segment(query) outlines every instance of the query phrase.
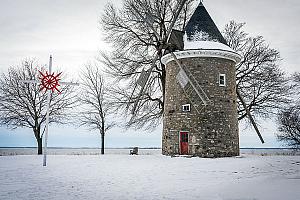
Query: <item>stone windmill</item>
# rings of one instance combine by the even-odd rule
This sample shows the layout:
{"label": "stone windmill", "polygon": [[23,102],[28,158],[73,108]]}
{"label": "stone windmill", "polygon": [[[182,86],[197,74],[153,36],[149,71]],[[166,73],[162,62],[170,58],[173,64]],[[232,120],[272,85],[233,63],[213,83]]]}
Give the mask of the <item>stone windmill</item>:
{"label": "stone windmill", "polygon": [[[165,107],[162,147],[163,155],[186,154],[204,157],[215,157],[234,156],[239,155],[239,138],[237,108],[237,97],[244,103],[236,88],[236,76],[235,65],[241,60],[241,56],[229,47],[207,11],[201,1],[191,18],[187,24],[183,38],[183,48],[178,51],[171,52],[162,58],[162,63],[166,65],[166,84]],[[248,110],[247,112],[262,141],[260,134]]]}
{"label": "stone windmill", "polygon": [[184,29],[186,32],[174,31],[169,30],[170,34],[167,42],[168,46],[165,50],[165,56],[163,56],[161,61],[166,67],[166,84],[163,126],[162,147],[162,153],[165,155],[176,155],[180,154],[204,157],[215,157],[234,156],[239,155],[239,139],[237,105],[237,97],[241,101],[262,143],[264,142],[254,121],[242,98],[236,88],[236,76],[235,65],[241,60],[241,56],[238,54],[227,45],[225,40],[202,3],[201,1]]}

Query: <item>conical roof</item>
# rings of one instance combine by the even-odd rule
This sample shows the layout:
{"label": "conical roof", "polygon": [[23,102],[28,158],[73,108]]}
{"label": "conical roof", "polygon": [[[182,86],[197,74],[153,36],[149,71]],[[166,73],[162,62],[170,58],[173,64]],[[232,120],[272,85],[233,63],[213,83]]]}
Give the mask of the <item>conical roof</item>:
{"label": "conical roof", "polygon": [[186,26],[185,31],[187,35],[187,40],[190,41],[213,41],[222,43],[228,45],[220,32],[212,19],[204,6],[202,2],[200,2],[200,3],[194,12],[192,16]]}

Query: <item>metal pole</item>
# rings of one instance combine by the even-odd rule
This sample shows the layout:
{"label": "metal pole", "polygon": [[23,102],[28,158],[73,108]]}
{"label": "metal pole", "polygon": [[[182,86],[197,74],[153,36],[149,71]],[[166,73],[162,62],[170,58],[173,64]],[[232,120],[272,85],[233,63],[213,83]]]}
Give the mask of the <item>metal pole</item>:
{"label": "metal pole", "polygon": [[[49,118],[50,102],[51,92],[49,89],[47,92],[47,105],[46,122],[46,129],[44,143],[44,151],[43,162],[43,166],[46,166],[47,152],[47,146],[48,134]],[[52,64],[52,57],[50,54],[49,67],[49,74],[51,74]]]}

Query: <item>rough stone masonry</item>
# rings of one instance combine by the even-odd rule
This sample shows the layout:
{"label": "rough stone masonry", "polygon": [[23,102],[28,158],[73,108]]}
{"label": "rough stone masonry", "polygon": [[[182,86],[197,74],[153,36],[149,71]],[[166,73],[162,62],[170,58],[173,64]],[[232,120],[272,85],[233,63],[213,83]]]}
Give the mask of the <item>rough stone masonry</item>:
{"label": "rough stone masonry", "polygon": [[[239,142],[237,112],[237,103],[235,75],[235,64],[232,60],[228,60],[223,58],[201,57],[196,58],[188,58],[180,59],[181,64],[187,66],[196,79],[208,96],[211,102],[209,105],[203,107],[202,102],[198,102],[198,105],[193,105],[176,79],[179,69],[174,60],[166,64],[166,81],[165,108],[163,133],[162,148],[163,155],[173,155],[180,154],[180,139],[179,135],[180,131],[188,131],[188,154],[203,157],[215,157],[234,156],[239,155]],[[219,86],[219,74],[226,74],[226,86]],[[189,112],[182,111],[182,105],[191,104],[191,108]],[[201,109],[200,114],[196,111],[195,106]]]}

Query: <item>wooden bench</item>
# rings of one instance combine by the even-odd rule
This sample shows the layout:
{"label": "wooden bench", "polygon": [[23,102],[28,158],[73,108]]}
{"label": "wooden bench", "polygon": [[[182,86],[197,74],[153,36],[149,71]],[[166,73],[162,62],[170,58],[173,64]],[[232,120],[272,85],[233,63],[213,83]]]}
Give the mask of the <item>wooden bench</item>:
{"label": "wooden bench", "polygon": [[130,155],[138,155],[138,147],[134,147],[131,151],[130,149]]}

